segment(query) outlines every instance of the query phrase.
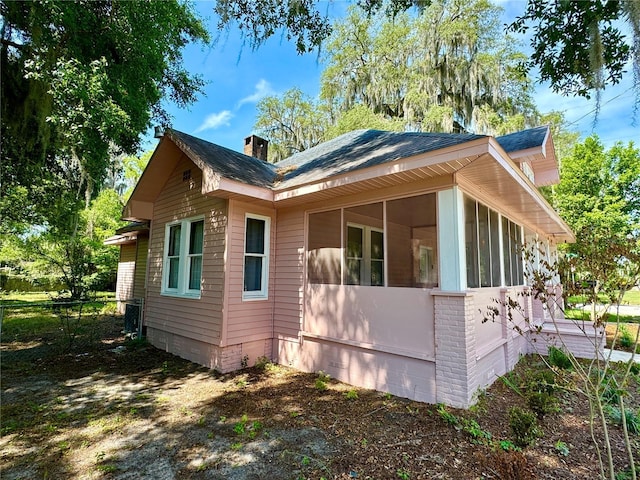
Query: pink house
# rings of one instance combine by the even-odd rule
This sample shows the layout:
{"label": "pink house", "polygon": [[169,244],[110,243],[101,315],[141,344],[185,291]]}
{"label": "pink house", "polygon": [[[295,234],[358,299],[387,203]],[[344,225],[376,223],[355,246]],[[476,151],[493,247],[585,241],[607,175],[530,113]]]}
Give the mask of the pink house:
{"label": "pink house", "polygon": [[[536,240],[552,258],[558,242],[573,241],[573,234],[536,188],[558,181],[558,170],[549,128],[541,127],[497,138],[466,134],[399,133],[365,130],[351,132],[273,165],[254,157],[266,157],[267,142],[254,136],[246,138],[245,155],[174,130],[168,131],[161,140],[124,211],[124,219],[149,223],[146,270],[144,323],[148,340],[155,346],[219,371],[232,371],[263,356],[304,371],[324,371],[345,382],[427,402],[466,407],[473,402],[473,393],[513,367],[521,354],[530,352],[529,340],[504,322],[482,323],[481,309],[526,287],[518,246]],[[546,309],[529,300],[519,300],[540,324],[549,318]]]}

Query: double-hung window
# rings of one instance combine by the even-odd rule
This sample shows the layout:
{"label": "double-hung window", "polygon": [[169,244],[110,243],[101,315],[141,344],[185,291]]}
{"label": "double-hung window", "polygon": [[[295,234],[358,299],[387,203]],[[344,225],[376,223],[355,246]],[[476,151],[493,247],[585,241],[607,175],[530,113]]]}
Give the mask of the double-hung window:
{"label": "double-hung window", "polygon": [[269,217],[247,214],[245,221],[244,269],[243,294],[243,300],[262,299],[268,298],[268,269],[270,220]]}
{"label": "double-hung window", "polygon": [[203,256],[204,219],[198,218],[196,219],[187,219],[167,224],[165,234],[165,251],[163,264],[162,293],[166,295],[170,295],[200,298]]}

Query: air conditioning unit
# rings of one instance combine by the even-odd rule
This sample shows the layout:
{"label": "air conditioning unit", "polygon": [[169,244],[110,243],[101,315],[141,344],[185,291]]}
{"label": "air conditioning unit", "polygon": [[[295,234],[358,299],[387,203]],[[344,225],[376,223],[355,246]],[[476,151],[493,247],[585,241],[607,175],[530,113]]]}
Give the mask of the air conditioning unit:
{"label": "air conditioning unit", "polygon": [[124,334],[138,333],[140,316],[140,305],[129,303],[127,303],[125,307],[124,324]]}

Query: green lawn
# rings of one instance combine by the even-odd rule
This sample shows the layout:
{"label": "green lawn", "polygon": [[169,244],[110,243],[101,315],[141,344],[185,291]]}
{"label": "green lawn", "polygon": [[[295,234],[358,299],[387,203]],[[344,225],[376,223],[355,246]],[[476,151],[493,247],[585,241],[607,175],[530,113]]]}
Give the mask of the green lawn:
{"label": "green lawn", "polygon": [[[640,291],[636,290],[631,291],[627,291],[624,296],[621,305],[636,305],[640,306]],[[581,303],[582,304],[586,302],[586,296],[582,295],[575,295],[567,297],[569,304],[573,305]],[[603,304],[608,301],[607,297],[603,295],[600,295],[600,299]]]}

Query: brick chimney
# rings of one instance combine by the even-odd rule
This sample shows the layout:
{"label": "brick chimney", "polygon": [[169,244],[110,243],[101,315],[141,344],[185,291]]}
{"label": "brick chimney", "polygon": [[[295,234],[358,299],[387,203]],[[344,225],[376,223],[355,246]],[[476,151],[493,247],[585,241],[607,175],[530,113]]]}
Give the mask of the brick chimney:
{"label": "brick chimney", "polygon": [[257,158],[264,161],[267,161],[268,145],[268,141],[259,137],[255,135],[251,135],[245,138],[244,145],[244,154],[250,156]]}

